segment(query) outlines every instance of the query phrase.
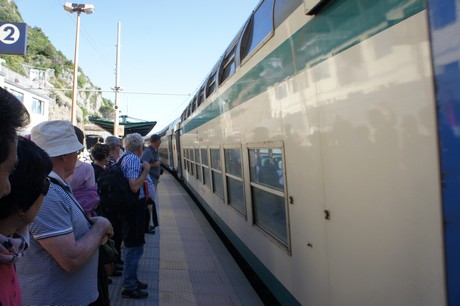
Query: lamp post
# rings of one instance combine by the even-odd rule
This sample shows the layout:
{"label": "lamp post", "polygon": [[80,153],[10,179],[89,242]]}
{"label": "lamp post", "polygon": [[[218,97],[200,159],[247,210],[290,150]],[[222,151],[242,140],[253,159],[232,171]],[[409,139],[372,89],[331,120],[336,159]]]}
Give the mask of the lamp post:
{"label": "lamp post", "polygon": [[74,57],[74,65],[73,80],[72,93],[71,116],[71,121],[75,126],[77,122],[76,118],[77,86],[78,85],[77,81],[78,73],[78,59],[79,39],[80,17],[81,13],[92,14],[95,10],[94,5],[88,4],[79,4],[66,2],[64,5],[64,10],[71,13],[77,13],[76,28],[75,50]]}

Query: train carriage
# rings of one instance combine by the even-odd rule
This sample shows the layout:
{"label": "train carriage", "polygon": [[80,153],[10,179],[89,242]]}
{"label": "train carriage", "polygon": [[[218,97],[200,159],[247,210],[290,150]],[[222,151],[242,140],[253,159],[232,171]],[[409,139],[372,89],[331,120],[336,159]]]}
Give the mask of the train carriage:
{"label": "train carriage", "polygon": [[[321,0],[262,0],[204,82],[179,119],[167,129],[162,146],[169,154],[161,161],[176,170],[209,214],[280,302],[286,305],[456,305],[460,304],[459,282],[457,227],[444,227],[445,209],[450,208],[455,199],[444,197],[446,190],[441,188],[443,151],[439,152],[439,144],[455,128],[456,105],[437,107],[442,99],[449,101],[448,94],[437,96],[440,75],[456,81],[460,78],[458,65],[460,55],[442,47],[448,36],[440,32],[450,25],[453,40],[459,41],[458,10],[448,14],[438,0]],[[460,97],[453,85],[443,91]],[[458,66],[445,68],[450,59]],[[442,143],[444,150],[451,144],[450,140]],[[448,174],[459,178],[460,170]],[[457,218],[448,224],[458,224]]]}

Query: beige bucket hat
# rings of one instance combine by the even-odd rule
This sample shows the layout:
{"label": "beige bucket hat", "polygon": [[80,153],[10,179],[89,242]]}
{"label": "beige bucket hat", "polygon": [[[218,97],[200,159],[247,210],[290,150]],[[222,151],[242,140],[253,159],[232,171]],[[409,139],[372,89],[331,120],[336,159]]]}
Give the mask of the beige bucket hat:
{"label": "beige bucket hat", "polygon": [[75,133],[74,127],[71,122],[64,120],[55,120],[53,121],[48,121],[41,123],[33,128],[31,132],[31,140],[48,153],[49,157],[56,157],[77,152],[83,149],[83,145],[79,142]]}

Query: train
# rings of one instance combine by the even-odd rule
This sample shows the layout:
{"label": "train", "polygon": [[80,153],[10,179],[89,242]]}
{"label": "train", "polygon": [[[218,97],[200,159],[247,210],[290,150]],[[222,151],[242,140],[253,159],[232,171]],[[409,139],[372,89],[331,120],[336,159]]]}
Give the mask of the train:
{"label": "train", "polygon": [[191,191],[212,219],[281,304],[320,306],[460,305],[460,216],[458,184],[460,180],[460,129],[455,118],[460,112],[460,24],[458,0],[264,0],[259,3],[199,88],[181,115],[162,131],[161,160]]}

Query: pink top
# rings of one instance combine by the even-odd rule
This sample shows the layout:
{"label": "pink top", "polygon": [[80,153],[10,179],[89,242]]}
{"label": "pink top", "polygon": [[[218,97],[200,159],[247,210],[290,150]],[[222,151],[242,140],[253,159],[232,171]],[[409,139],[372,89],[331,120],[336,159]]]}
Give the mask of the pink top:
{"label": "pink top", "polygon": [[67,181],[71,187],[73,192],[74,197],[75,197],[84,210],[88,217],[91,217],[96,215],[95,211],[98,206],[100,200],[97,191],[97,186],[95,180],[95,175],[93,166],[91,164],[77,161],[74,171],[73,175],[67,179]]}
{"label": "pink top", "polygon": [[22,306],[22,300],[18,281],[15,270],[14,265],[4,264],[0,264],[0,304],[6,306],[6,305],[11,306]]}
{"label": "pink top", "polygon": [[73,190],[81,188],[88,188],[92,187],[96,185],[95,178],[94,170],[91,164],[82,162],[78,160],[75,167],[73,175],[68,178],[67,181]]}

